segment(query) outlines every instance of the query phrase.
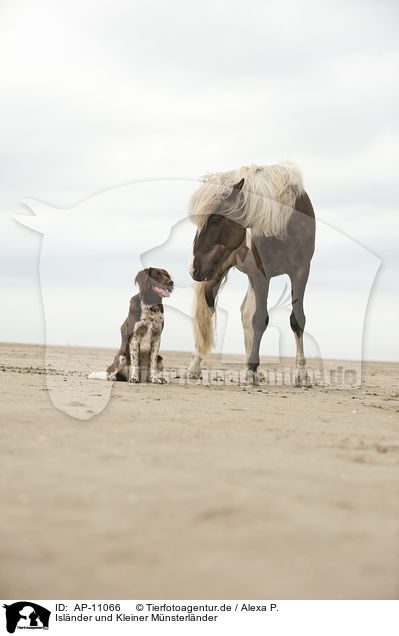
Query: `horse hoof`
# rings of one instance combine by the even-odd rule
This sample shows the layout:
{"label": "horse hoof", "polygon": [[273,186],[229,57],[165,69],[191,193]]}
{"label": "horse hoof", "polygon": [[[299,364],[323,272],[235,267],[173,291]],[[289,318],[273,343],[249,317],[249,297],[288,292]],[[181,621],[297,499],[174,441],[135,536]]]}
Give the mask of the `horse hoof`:
{"label": "horse hoof", "polygon": [[187,372],[187,378],[190,379],[197,379],[197,380],[201,378],[201,369],[193,368],[194,369],[189,368]]}
{"label": "horse hoof", "polygon": [[132,384],[140,383],[140,379],[136,377],[135,377],[128,379],[128,383],[134,383]]}
{"label": "horse hoof", "polygon": [[245,378],[247,384],[251,384],[257,386],[260,384],[260,380],[259,375],[256,371],[248,370],[247,369]]}
{"label": "horse hoof", "polygon": [[297,374],[295,378],[295,387],[300,388],[312,388],[312,385],[309,377],[307,373],[303,374]]}
{"label": "horse hoof", "polygon": [[165,384],[167,383],[166,379],[162,377],[157,377],[159,378],[153,378],[151,381],[151,383],[156,384]]}

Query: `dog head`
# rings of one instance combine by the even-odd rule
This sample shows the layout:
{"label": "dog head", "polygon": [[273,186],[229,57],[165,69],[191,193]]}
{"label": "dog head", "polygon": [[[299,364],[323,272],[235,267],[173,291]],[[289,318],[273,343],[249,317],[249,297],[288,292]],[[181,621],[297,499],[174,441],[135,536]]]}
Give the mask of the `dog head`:
{"label": "dog head", "polygon": [[169,273],[164,269],[149,267],[139,272],[135,279],[135,284],[137,284],[144,301],[153,304],[162,302],[162,297],[169,297],[173,290],[174,284]]}

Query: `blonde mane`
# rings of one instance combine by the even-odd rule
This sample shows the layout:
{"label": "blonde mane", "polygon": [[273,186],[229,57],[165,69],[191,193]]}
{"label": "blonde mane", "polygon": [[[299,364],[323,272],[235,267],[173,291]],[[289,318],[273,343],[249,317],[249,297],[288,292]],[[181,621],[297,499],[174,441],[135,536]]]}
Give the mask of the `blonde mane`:
{"label": "blonde mane", "polygon": [[272,237],[284,238],[286,234],[286,229],[294,208],[296,198],[305,192],[301,172],[297,166],[288,162],[267,166],[258,166],[242,167],[233,171],[208,174],[203,179],[204,183],[192,195],[189,205],[189,215],[200,230],[205,226],[207,219],[217,208],[221,198],[226,197],[232,192],[232,186],[243,178],[245,179],[244,185],[241,191],[241,196],[236,197],[236,201],[228,213],[229,217],[246,227],[251,229],[254,235]]}

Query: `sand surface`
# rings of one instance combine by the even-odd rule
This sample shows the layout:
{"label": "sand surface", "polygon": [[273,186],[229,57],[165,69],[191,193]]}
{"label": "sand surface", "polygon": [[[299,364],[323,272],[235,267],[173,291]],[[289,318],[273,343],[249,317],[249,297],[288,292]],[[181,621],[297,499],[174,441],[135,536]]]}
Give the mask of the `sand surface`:
{"label": "sand surface", "polygon": [[[66,598],[99,599],[185,599],[396,598],[399,590],[399,494],[398,377],[399,365],[391,363],[367,363],[360,386],[317,385],[310,390],[263,382],[260,387],[245,387],[234,381],[215,380],[209,384],[186,384],[176,370],[187,365],[189,354],[165,352],[164,356],[171,383],[165,386],[116,384],[86,379],[87,372],[105,368],[115,353],[107,349],[50,348],[51,367],[46,370],[43,346],[3,344],[0,348],[1,406],[0,414],[1,484],[0,597],[5,598],[61,599]],[[55,385],[59,406],[76,410],[77,417],[89,417],[99,410],[92,401],[103,399],[104,386],[113,393],[103,412],[89,419],[77,419],[53,407],[49,394]],[[240,356],[224,356],[223,361],[210,357],[205,366],[234,372],[241,368]],[[356,369],[356,364],[329,361],[326,369]],[[271,361],[264,371],[274,370]]]}

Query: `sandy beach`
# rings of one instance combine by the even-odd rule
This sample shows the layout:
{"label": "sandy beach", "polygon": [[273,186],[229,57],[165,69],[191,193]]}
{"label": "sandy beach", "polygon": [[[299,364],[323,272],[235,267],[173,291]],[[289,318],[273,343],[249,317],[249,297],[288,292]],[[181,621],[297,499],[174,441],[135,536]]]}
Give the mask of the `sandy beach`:
{"label": "sandy beach", "polygon": [[[210,382],[188,383],[178,374],[188,363],[190,354],[164,352],[165,366],[171,382],[165,386],[116,384],[86,379],[89,372],[105,368],[115,353],[109,349],[49,348],[46,360],[44,346],[4,344],[0,346],[1,396],[1,489],[0,594],[3,598],[172,599],[250,598],[261,599],[361,599],[397,598],[399,587],[399,508],[398,363],[366,363],[361,383],[328,383],[317,383],[309,390],[269,381],[250,388],[234,380],[244,360],[239,356],[209,357],[205,362]],[[357,370],[356,363],[324,361],[330,379],[332,369]],[[102,412],[94,416],[105,385],[113,393]],[[50,400],[51,386],[56,388],[59,411]],[[265,378],[273,371],[273,360],[264,365]],[[228,374],[220,378],[212,377],[212,368]]]}

